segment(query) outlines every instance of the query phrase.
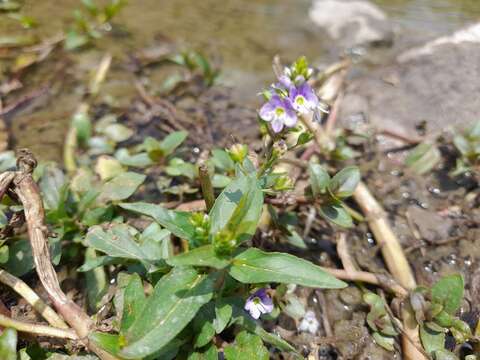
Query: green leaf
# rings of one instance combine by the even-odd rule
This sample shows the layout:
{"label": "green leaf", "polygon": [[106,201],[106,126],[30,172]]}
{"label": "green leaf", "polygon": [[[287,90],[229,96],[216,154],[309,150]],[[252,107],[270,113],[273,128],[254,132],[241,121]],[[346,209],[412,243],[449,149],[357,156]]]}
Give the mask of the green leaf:
{"label": "green leaf", "polygon": [[226,346],[224,352],[226,360],[249,360],[253,359],[260,360],[269,360],[269,353],[263,344],[262,340],[259,336],[242,331],[236,336],[234,345],[230,345]]}
{"label": "green leaf", "polygon": [[[25,239],[20,239],[12,242],[9,246],[9,252],[8,261],[2,265],[3,268],[14,275],[19,277],[24,275],[34,268],[34,264],[32,252],[29,240]],[[50,251],[52,259],[52,262],[59,259],[61,255],[61,247],[59,242],[54,243],[50,237],[49,239]],[[59,263],[55,261],[57,265]]]}
{"label": "green leaf", "polygon": [[464,156],[468,156],[470,153],[472,149],[469,142],[464,136],[460,135],[456,135],[453,139],[453,142],[458,151]]}
{"label": "green leaf", "polygon": [[158,260],[151,257],[151,254],[145,253],[142,250],[131,233],[131,229],[128,225],[122,224],[113,224],[110,228],[105,231],[102,227],[97,225],[90,228],[86,236],[85,241],[86,245],[105,253],[112,257],[142,260]]}
{"label": "green leaf", "polygon": [[337,225],[345,228],[349,228],[353,227],[353,221],[350,215],[345,209],[340,202],[335,203],[331,203],[322,205],[319,209],[319,214],[327,220]]}
{"label": "green leaf", "polygon": [[215,318],[215,313],[214,306],[213,302],[209,302],[202,307],[198,312],[193,322],[193,328],[195,336],[194,343],[194,348],[201,348],[208,344],[216,334],[213,322]]}
{"label": "green leaf", "polygon": [[123,172],[113,178],[103,185],[101,191],[100,198],[105,201],[117,201],[124,200],[130,197],[144,181],[146,177],[146,175],[136,173],[132,172]]}
{"label": "green leaf", "polygon": [[6,0],[8,1],[0,2],[0,12],[4,11],[7,12],[12,11],[16,11],[20,9],[21,8],[21,4],[15,1],[14,1]]}
{"label": "green leaf", "polygon": [[160,147],[163,152],[164,156],[168,156],[170,154],[174,152],[174,150],[184,142],[188,135],[188,132],[184,131],[178,131],[170,134],[163,139],[160,143]]}
{"label": "green leaf", "polygon": [[405,164],[415,172],[421,175],[426,173],[433,169],[441,160],[441,155],[437,147],[433,144],[421,143],[414,148],[409,154],[405,160]]}
{"label": "green leaf", "polygon": [[0,359],[5,360],[17,360],[16,346],[17,348],[17,333],[15,329],[6,328],[0,336]]}
{"label": "green leaf", "polygon": [[87,338],[101,348],[105,350],[111,354],[115,355],[119,352],[120,348],[120,339],[119,335],[99,332],[92,332]]}
{"label": "green leaf", "polygon": [[138,154],[131,155],[127,149],[123,148],[117,150],[114,155],[122,165],[140,168],[144,168],[152,165],[153,161],[146,152],[136,153]]}
{"label": "green leaf", "polygon": [[72,50],[77,49],[84,46],[88,44],[90,40],[89,39],[86,35],[78,33],[73,30],[71,30],[67,32],[64,44],[66,50]]}
{"label": "green leaf", "polygon": [[394,344],[395,340],[394,337],[388,336],[383,335],[378,332],[373,332],[372,336],[377,344],[387,350],[393,352],[394,350]]}
{"label": "green leaf", "polygon": [[65,176],[59,168],[51,164],[49,164],[44,167],[42,175],[39,182],[39,186],[41,190],[43,197],[44,204],[46,209],[55,210],[60,207],[62,198],[62,193],[66,190],[64,189],[65,183]]}
{"label": "green leaf", "polygon": [[115,142],[120,142],[128,140],[134,133],[135,132],[131,129],[121,124],[115,123],[106,126],[103,130],[103,134],[107,136],[107,137]]}
{"label": "green leaf", "polygon": [[152,222],[143,232],[140,237],[139,241],[141,242],[141,248],[144,253],[150,254],[151,258],[162,259],[166,259],[172,257],[173,251],[171,241],[171,232],[166,229],[161,229],[160,225],[156,222]]}
{"label": "green leaf", "polygon": [[183,160],[179,158],[174,158],[169,161],[169,163],[165,170],[169,176],[184,176],[192,180],[196,178],[198,173],[196,166]]}
{"label": "green leaf", "polygon": [[120,356],[129,359],[134,359],[144,357],[157,351],[166,345],[190,322],[201,307],[211,299],[213,290],[214,278],[201,275],[191,268],[174,268],[169,274],[165,276],[156,284],[153,294],[148,298],[143,311],[130,328],[125,336],[127,344],[121,351]]}
{"label": "green leaf", "polygon": [[83,111],[79,111],[74,114],[72,120],[72,124],[75,129],[78,141],[82,144],[86,144],[92,135],[92,125],[91,120],[87,112]]}
{"label": "green leaf", "polygon": [[446,276],[442,278],[436,283],[432,286],[431,293],[432,297],[432,301],[443,305],[446,312],[451,315],[454,315],[459,308],[463,299],[464,291],[464,282],[463,278],[461,274],[453,274],[455,275]]}
{"label": "green leaf", "polygon": [[218,351],[214,344],[210,344],[209,346],[202,350],[200,350],[193,352],[188,356],[187,360],[218,360]]}
{"label": "green leaf", "polygon": [[213,322],[213,325],[217,334],[221,333],[227,326],[232,316],[233,310],[232,306],[229,302],[222,298],[219,298],[215,303],[215,318]]}
{"label": "green leaf", "polygon": [[15,168],[16,164],[16,159],[15,152],[13,151],[3,151],[5,152],[0,152],[0,172],[3,172],[7,170]]}
{"label": "green leaf", "polygon": [[437,360],[458,360],[458,357],[453,353],[445,349],[441,349],[434,352],[434,359]]}
{"label": "green leaf", "polygon": [[163,227],[167,229],[177,237],[191,241],[194,241],[195,232],[195,228],[190,221],[190,213],[170,210],[164,208],[160,206],[142,202],[138,202],[136,203],[121,203],[119,206],[127,210],[132,211],[151,217]]}
{"label": "green leaf", "polygon": [[326,190],[330,182],[330,176],[323,166],[319,165],[320,164],[309,163],[309,169],[310,183],[312,190],[313,195],[318,196],[326,192]]}
{"label": "green leaf", "polygon": [[[92,311],[97,312],[99,304],[108,287],[108,283],[107,278],[105,271],[103,267],[98,267],[85,273],[86,288],[89,307]],[[87,248],[85,252],[85,259],[96,259],[97,257],[96,251],[92,248]]]}
{"label": "green leaf", "polygon": [[125,169],[118,160],[110,156],[103,155],[98,158],[95,167],[95,172],[99,175],[101,180],[104,181],[108,180],[124,172]]}
{"label": "green leaf", "polygon": [[212,245],[206,245],[201,247],[193,249],[189,251],[173,257],[167,260],[167,263],[172,266],[205,266],[212,267],[218,269],[224,268],[230,264],[230,262],[228,259],[217,256]]}
{"label": "green leaf", "polygon": [[223,171],[233,171],[235,167],[235,165],[229,154],[224,150],[222,149],[213,149],[212,152],[212,161],[216,168]]}
{"label": "green leaf", "polygon": [[263,206],[263,193],[260,188],[257,180],[255,176],[247,177],[242,175],[231,182],[222,192],[216,200],[210,212],[211,224],[211,234],[215,234],[224,229],[230,231],[237,240],[237,243],[248,240],[255,234]]}
{"label": "green leaf", "polygon": [[218,174],[214,174],[212,178],[212,186],[215,188],[224,188],[229,185],[231,181],[232,181],[230,177],[224,175]]}
{"label": "green leaf", "polygon": [[430,329],[423,324],[420,328],[420,338],[423,346],[425,350],[428,354],[431,354],[437,350],[444,349],[445,343],[445,332],[438,332]]}
{"label": "green leaf", "polygon": [[85,259],[85,260],[84,264],[77,269],[78,272],[86,272],[94,269],[101,266],[105,266],[109,265],[120,264],[124,263],[126,261],[124,259],[115,257],[107,256],[96,256],[98,257]]}
{"label": "green leaf", "polygon": [[328,186],[330,192],[336,197],[340,199],[346,198],[351,196],[355,190],[361,178],[359,169],[354,166],[350,166],[343,169],[336,174],[331,180]]}
{"label": "green leaf", "polygon": [[121,334],[125,334],[135,320],[141,313],[144,308],[146,301],[144,290],[141,278],[136,274],[132,274],[131,278],[127,286],[124,290],[124,302],[122,318],[120,330]]}
{"label": "green leaf", "polygon": [[232,266],[229,270],[230,275],[237,280],[243,283],[264,283],[273,282],[291,284],[296,284],[310,287],[321,288],[343,288],[347,285],[326,272],[318,266],[310,262],[289,254],[273,252],[267,253],[255,248],[251,248],[234,257]]}

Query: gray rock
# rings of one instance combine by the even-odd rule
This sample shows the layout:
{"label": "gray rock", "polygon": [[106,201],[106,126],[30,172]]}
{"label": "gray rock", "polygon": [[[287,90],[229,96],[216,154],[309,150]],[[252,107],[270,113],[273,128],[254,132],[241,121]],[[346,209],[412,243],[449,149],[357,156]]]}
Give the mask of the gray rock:
{"label": "gray rock", "polygon": [[309,12],[310,19],[318,26],[325,30],[331,38],[337,40],[341,46],[347,47],[351,47],[359,45],[392,45],[394,33],[392,26],[386,15],[381,9],[367,1],[359,0],[315,0]]}
{"label": "gray rock", "polygon": [[420,47],[409,50],[399,55],[393,64],[373,70],[351,82],[347,89],[347,99],[349,94],[362,97],[365,101],[357,100],[340,113],[340,119],[347,125],[352,114],[363,113],[368,109],[367,119],[379,128],[392,128],[407,135],[412,135],[418,123],[425,120],[427,124],[427,130],[437,132],[450,126],[465,126],[478,119],[480,111],[480,81],[480,45],[480,23],[459,31],[450,36],[439,38]]}

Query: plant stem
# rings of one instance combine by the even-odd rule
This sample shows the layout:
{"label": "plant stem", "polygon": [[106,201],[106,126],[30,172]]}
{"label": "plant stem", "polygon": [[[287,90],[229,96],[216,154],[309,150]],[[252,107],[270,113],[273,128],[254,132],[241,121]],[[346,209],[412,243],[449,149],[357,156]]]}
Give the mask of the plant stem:
{"label": "plant stem", "polygon": [[13,328],[19,331],[38,335],[52,337],[68,339],[75,340],[79,339],[75,331],[70,329],[62,329],[39,324],[29,323],[15,320],[4,315],[0,314],[0,326],[7,328]]}
{"label": "plant stem", "polygon": [[209,213],[214,204],[215,198],[213,189],[207,165],[204,163],[199,166],[199,178],[201,186],[202,193],[205,200],[207,212]]}
{"label": "plant stem", "polygon": [[10,287],[21,296],[39,313],[53,326],[57,328],[65,329],[69,329],[68,325],[64,321],[61,317],[38,296],[27,284],[20,279],[16,277],[4,270],[0,269],[0,282]]}

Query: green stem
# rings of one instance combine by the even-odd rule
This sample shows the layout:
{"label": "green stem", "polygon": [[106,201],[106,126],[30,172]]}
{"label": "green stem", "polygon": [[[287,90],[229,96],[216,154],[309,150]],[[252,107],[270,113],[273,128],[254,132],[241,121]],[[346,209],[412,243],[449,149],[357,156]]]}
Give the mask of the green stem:
{"label": "green stem", "polygon": [[360,213],[344,203],[342,203],[342,205],[352,218],[359,222],[364,222],[365,220],[364,216]]}

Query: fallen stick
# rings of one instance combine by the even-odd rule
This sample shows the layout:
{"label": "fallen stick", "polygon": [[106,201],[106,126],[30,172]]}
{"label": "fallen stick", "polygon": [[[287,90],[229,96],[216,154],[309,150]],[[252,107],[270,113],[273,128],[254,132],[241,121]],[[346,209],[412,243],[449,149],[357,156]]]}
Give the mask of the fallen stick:
{"label": "fallen stick", "polygon": [[[416,286],[416,282],[407,259],[397,238],[390,226],[385,212],[381,206],[372,195],[366,185],[361,181],[353,194],[354,199],[358,203],[364,214],[378,244],[380,248],[387,267],[399,284],[408,290],[413,290]],[[408,304],[404,304],[402,311],[403,329],[404,335],[402,338],[403,355],[406,360],[414,360],[427,359],[421,350],[422,349],[419,337],[418,325]]]}
{"label": "fallen stick", "polygon": [[379,286],[390,292],[391,292],[402,298],[408,297],[408,291],[392,279],[384,275],[361,271],[348,271],[343,269],[327,268],[321,268],[332,275],[341,280],[352,281],[357,281]]}
{"label": "fallen stick", "polygon": [[61,317],[38,296],[25,282],[2,269],[0,269],[0,282],[10,287],[21,296],[46,320],[53,326],[57,328],[64,329],[68,329],[68,326]]}
{"label": "fallen stick", "polygon": [[71,329],[64,329],[47,326],[46,325],[30,323],[16,320],[8,317],[0,313],[0,326],[6,328],[13,328],[21,332],[24,332],[44,336],[60,338],[75,340],[79,339],[75,331]]}

